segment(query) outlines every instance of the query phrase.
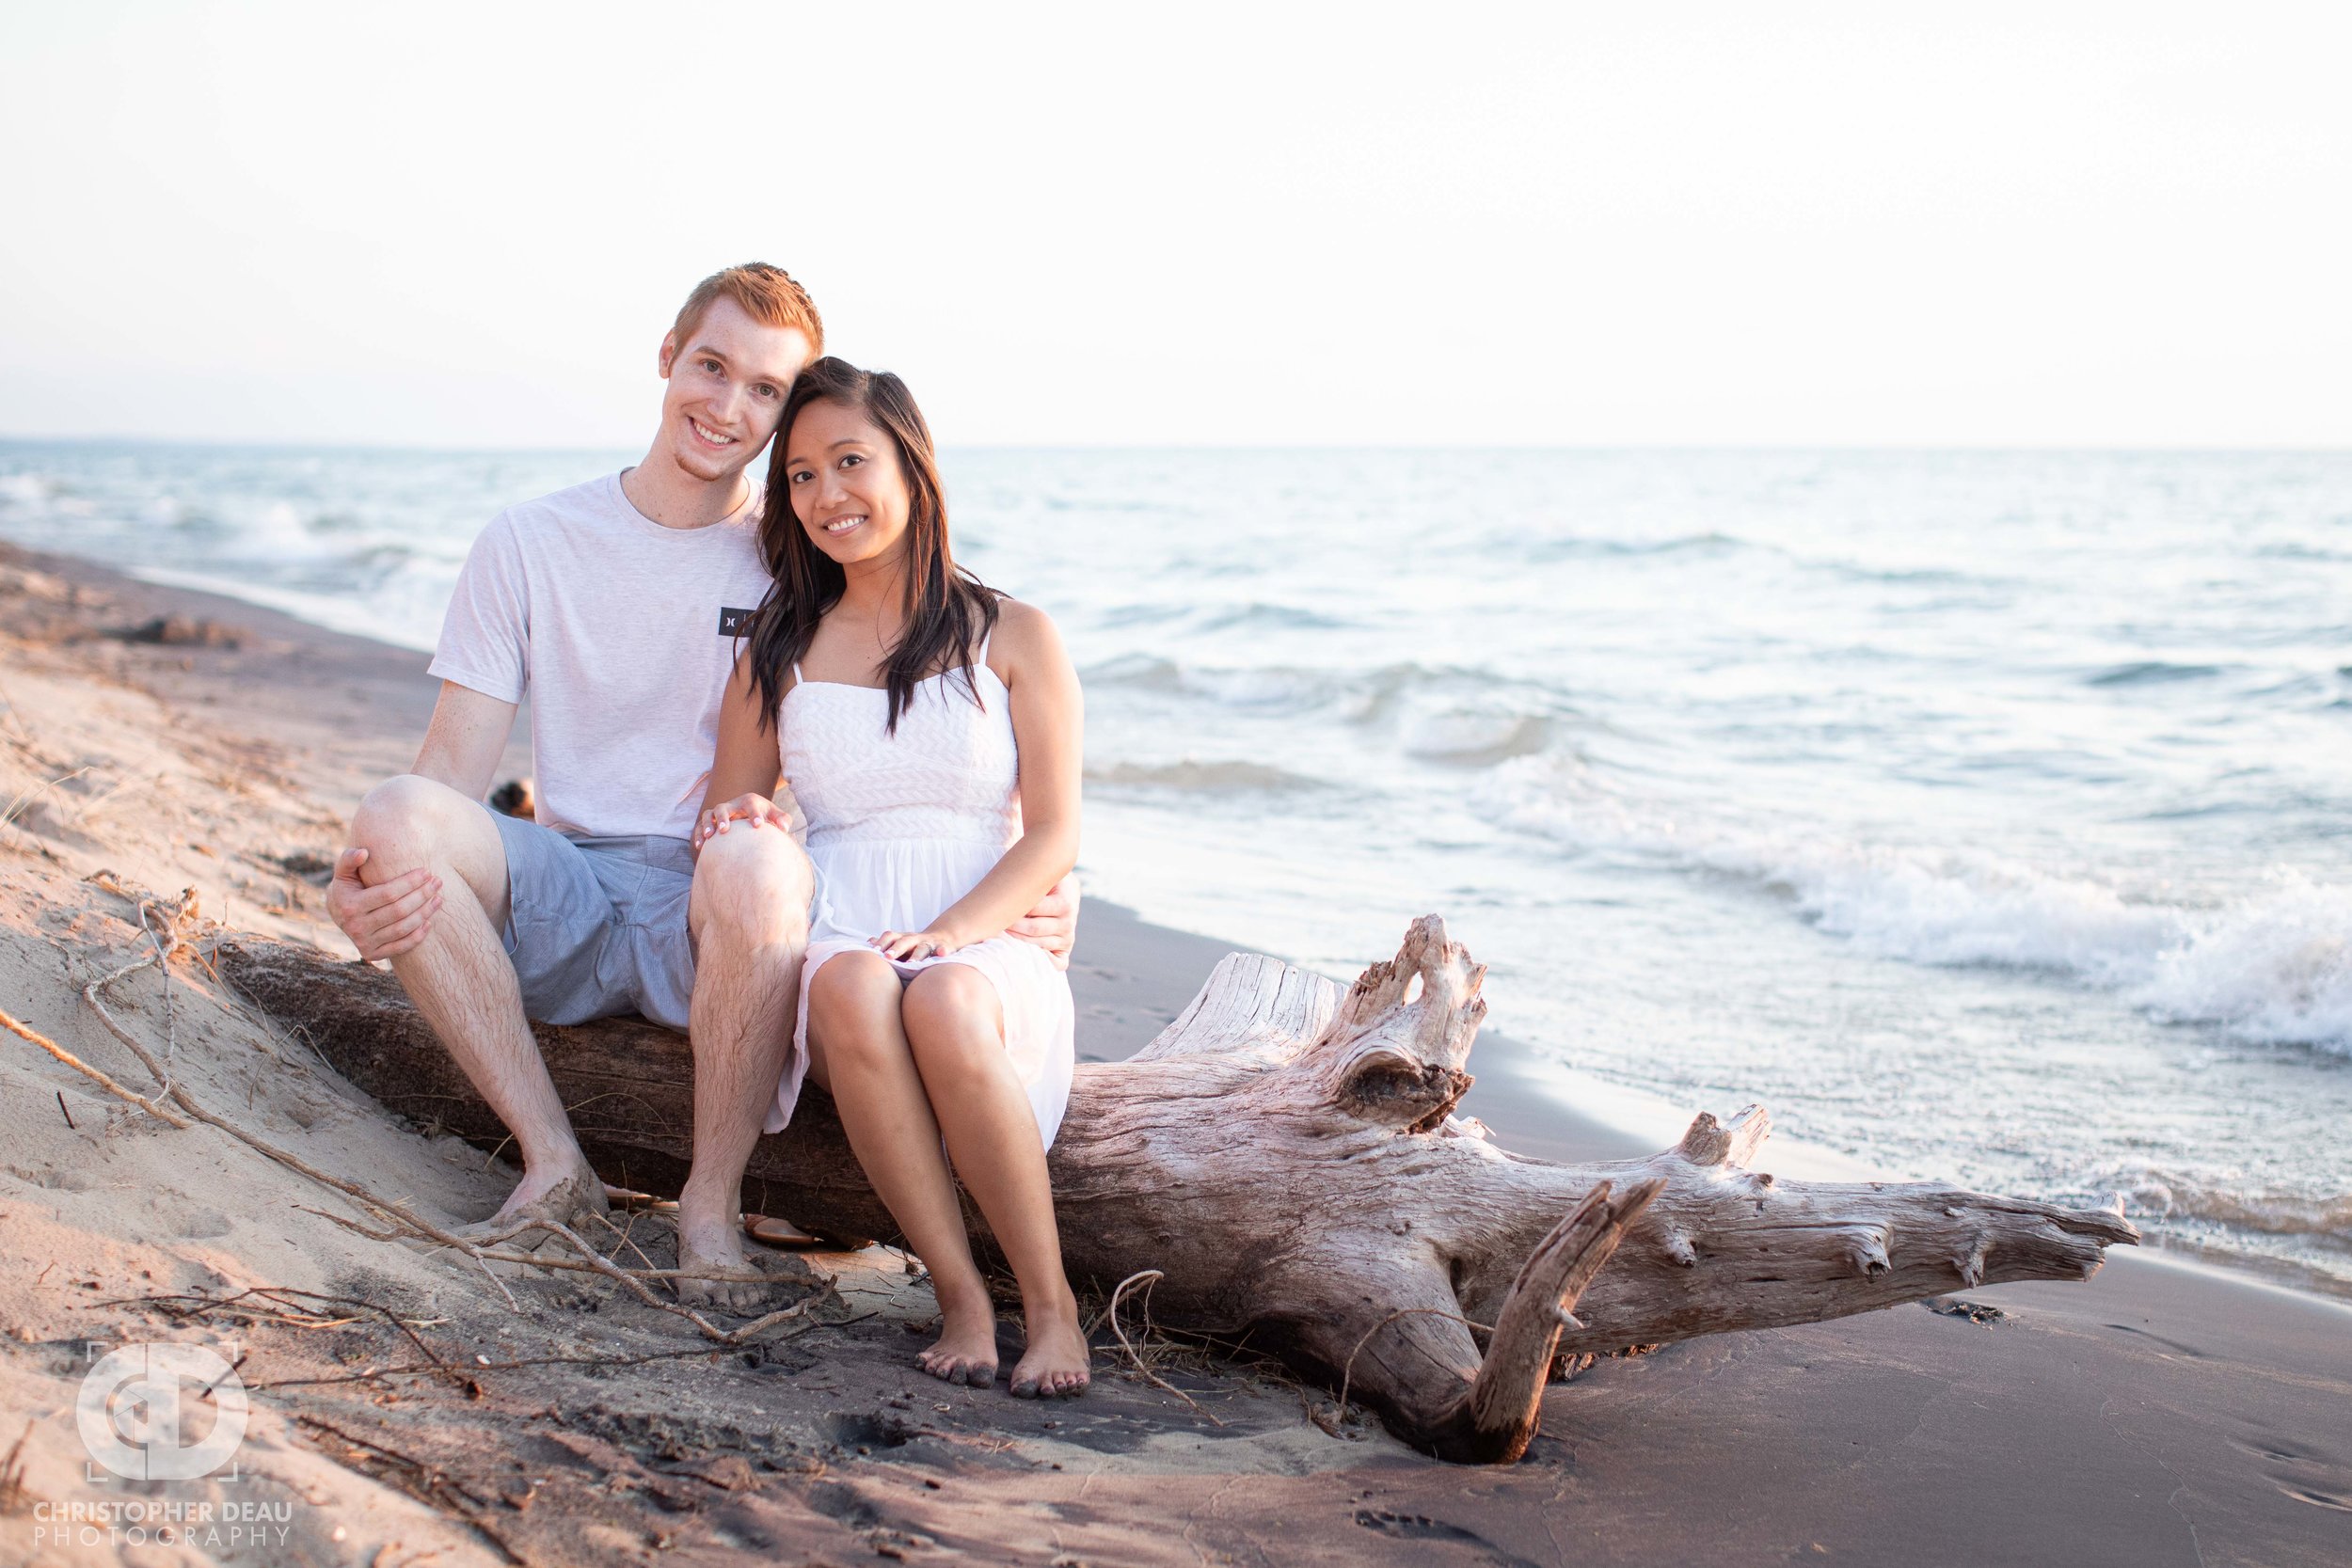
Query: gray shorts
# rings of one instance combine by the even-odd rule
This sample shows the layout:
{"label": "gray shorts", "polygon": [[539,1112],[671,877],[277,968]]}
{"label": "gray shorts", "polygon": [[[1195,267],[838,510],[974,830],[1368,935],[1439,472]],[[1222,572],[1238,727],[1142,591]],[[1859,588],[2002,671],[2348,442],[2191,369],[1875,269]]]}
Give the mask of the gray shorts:
{"label": "gray shorts", "polygon": [[562,1026],[630,1012],[675,1031],[687,1030],[694,968],[689,927],[689,903],[694,863],[688,840],[660,836],[579,838],[494,812],[507,866],[511,908],[502,941],[519,976],[524,1011],[532,1020]]}

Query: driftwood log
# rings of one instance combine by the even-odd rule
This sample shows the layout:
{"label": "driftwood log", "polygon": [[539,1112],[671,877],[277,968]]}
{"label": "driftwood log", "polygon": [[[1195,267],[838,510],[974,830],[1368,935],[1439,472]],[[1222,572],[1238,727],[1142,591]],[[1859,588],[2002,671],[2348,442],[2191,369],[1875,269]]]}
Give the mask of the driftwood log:
{"label": "driftwood log", "polygon": [[[1702,1114],[1677,1147],[1648,1160],[1565,1166],[1508,1154],[1454,1114],[1484,1005],[1482,971],[1431,916],[1414,924],[1395,959],[1372,966],[1348,991],[1271,958],[1229,955],[1179,1020],[1128,1061],[1081,1065],[1050,1165],[1065,1257],[1074,1283],[1098,1290],[1155,1268],[1154,1321],[1174,1329],[1247,1341],[1375,1408],[1398,1436],[1446,1460],[1514,1461],[1536,1430],[1541,1395],[1560,1358],[1708,1334],[1820,1321],[1994,1281],[2088,1277],[2109,1244],[2137,1240],[2122,1216],[1920,1184],[1779,1182],[1749,1166],[1770,1126],[1760,1107],[1723,1123]],[[292,946],[249,941],[220,951],[220,971],[272,1015],[301,1027],[342,1073],[389,1107],[492,1147],[505,1134],[385,973]],[[590,1157],[613,1183],[675,1193],[690,1158],[691,1054],[684,1037],[631,1020],[536,1032]],[[864,1179],[828,1099],[811,1084],[788,1130],[760,1140],[745,1182],[746,1206],[835,1237],[893,1237],[896,1227]],[[976,1243],[992,1252],[983,1221],[966,1206]]]}

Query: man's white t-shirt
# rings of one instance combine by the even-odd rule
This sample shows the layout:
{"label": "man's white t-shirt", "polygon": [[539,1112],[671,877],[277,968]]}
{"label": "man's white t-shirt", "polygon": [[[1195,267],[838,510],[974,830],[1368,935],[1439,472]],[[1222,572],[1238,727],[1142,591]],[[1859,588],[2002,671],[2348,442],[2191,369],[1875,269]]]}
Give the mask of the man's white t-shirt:
{"label": "man's white t-shirt", "polygon": [[581,836],[690,835],[713,757],[720,706],[737,652],[739,623],[763,601],[771,580],[757,550],[758,498],[721,523],[691,530],[667,529],[640,514],[628,499],[615,473],[501,512],[478,538],[455,584],[430,673],[507,703],[531,698],[536,820]]}

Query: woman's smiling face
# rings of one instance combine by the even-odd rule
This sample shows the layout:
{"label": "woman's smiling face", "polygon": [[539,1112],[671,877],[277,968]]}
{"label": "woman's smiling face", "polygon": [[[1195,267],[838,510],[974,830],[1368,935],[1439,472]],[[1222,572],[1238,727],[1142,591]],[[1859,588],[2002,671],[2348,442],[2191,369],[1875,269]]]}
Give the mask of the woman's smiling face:
{"label": "woman's smiling face", "polygon": [[786,436],[786,471],[793,511],[816,546],[845,567],[894,558],[902,548],[910,514],[910,492],[892,437],[859,407],[822,400],[802,408]]}

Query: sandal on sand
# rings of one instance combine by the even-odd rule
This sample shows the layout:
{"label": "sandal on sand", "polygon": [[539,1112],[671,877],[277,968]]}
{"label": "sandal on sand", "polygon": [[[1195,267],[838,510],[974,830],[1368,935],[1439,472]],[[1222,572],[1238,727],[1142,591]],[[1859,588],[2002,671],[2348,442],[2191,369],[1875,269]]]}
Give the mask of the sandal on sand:
{"label": "sandal on sand", "polygon": [[751,1238],[771,1247],[798,1250],[819,1249],[858,1250],[857,1244],[844,1244],[807,1232],[785,1220],[768,1215],[747,1212],[742,1217],[745,1233]]}

